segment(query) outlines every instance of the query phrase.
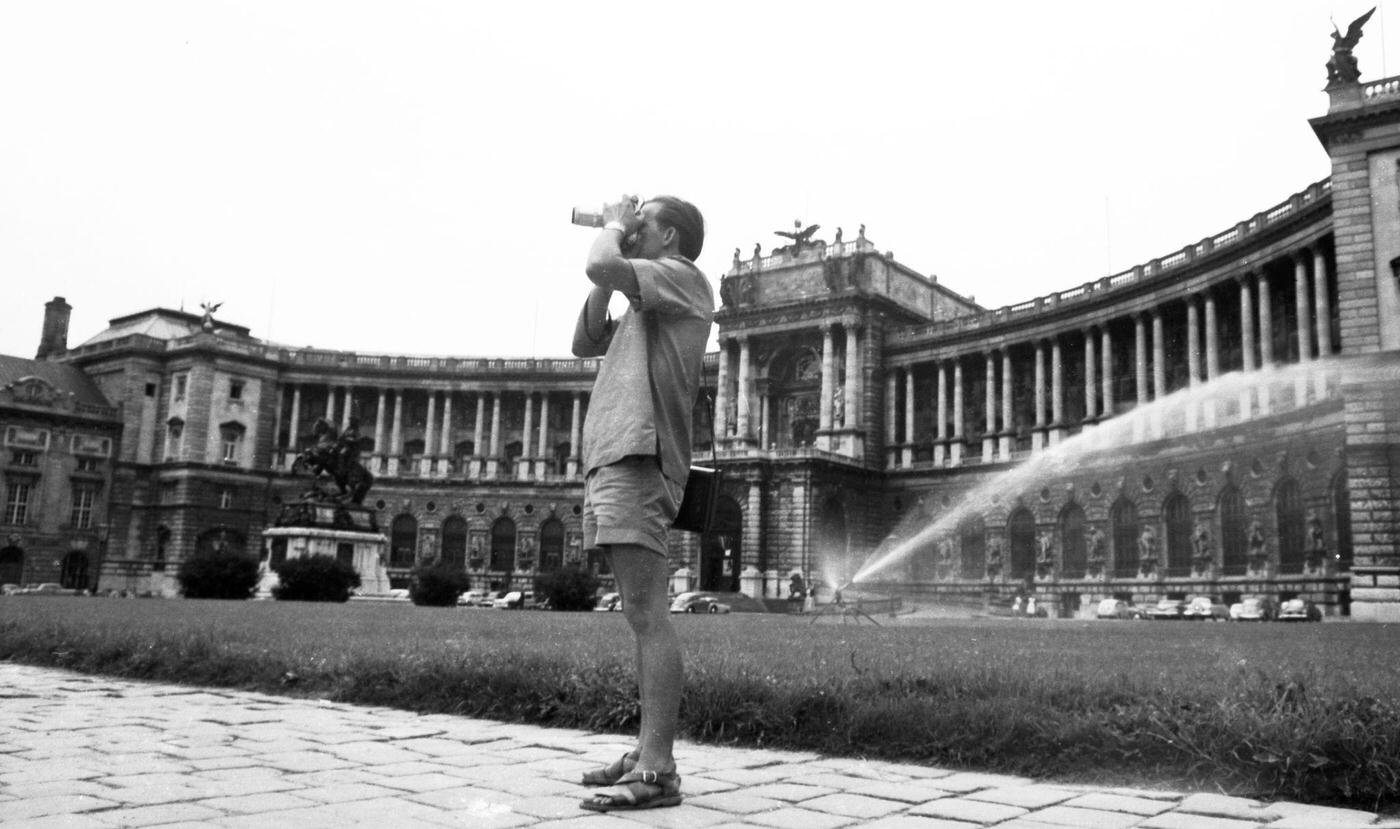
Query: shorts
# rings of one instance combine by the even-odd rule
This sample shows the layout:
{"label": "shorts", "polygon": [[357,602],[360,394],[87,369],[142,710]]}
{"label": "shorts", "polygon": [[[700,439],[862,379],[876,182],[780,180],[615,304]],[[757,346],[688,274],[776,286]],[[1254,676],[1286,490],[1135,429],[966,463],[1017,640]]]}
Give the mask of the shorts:
{"label": "shorts", "polygon": [[667,552],[667,533],[678,512],[684,489],[663,475],[656,456],[629,456],[590,472],[586,478],[583,517],[584,550],[594,550],[616,544],[638,545],[665,556]]}

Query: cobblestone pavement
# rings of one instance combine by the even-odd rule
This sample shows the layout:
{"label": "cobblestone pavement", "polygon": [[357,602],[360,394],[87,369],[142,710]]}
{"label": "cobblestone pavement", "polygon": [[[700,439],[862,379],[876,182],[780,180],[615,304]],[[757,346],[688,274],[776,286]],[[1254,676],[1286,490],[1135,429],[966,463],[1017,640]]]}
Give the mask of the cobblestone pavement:
{"label": "cobblestone pavement", "polygon": [[1400,821],[1365,812],[1201,794],[1060,785],[1001,775],[966,773],[906,764],[825,758],[804,753],[682,745],[678,749],[686,801],[676,808],[603,815],[580,810],[580,772],[617,757],[627,746],[619,737],[240,692],[127,681],[0,663],[0,824],[11,829],[141,827],[474,827],[586,827],[590,829],[657,827],[820,829],[855,826],[883,829],[1017,829],[1150,827],[1154,829],[1342,829],[1346,827],[1400,827]]}

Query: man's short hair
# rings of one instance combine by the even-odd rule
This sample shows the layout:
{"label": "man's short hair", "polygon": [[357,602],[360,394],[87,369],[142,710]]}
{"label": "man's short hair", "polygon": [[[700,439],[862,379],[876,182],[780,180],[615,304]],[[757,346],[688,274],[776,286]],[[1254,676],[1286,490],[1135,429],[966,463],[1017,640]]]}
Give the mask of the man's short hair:
{"label": "man's short hair", "polygon": [[657,215],[657,223],[677,229],[679,240],[679,253],[692,261],[697,260],[703,248],[705,231],[703,218],[699,210],[692,204],[675,196],[655,196],[647,201],[661,205]]}

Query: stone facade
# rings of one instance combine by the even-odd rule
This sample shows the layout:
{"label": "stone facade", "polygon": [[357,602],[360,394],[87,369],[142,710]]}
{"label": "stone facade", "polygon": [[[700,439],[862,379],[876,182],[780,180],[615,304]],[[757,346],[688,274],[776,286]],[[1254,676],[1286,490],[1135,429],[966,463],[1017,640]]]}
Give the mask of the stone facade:
{"label": "stone facade", "polygon": [[[853,241],[804,239],[764,256],[736,259],[720,280],[719,351],[706,357],[706,394],[696,407],[695,456],[726,473],[715,535],[673,535],[671,558],[680,585],[784,597],[792,571],[832,589],[849,583],[939,601],[976,604],[1027,590],[1067,615],[1090,613],[1098,598],[1209,595],[1226,602],[1247,594],[1310,597],[1331,613],[1386,620],[1400,616],[1400,554],[1397,550],[1400,336],[1400,80],[1333,87],[1331,110],[1311,123],[1334,162],[1333,175],[1232,226],[1129,270],[994,310],[894,260],[860,230]],[[343,428],[353,420],[371,447],[364,460],[377,479],[369,503],[389,541],[388,576],[399,587],[415,564],[439,558],[463,565],[478,588],[525,585],[539,572],[582,559],[577,445],[597,362],[590,360],[403,357],[290,348],[256,339],[242,326],[160,309],[122,317],[81,346],[67,350],[65,303],[43,334],[46,359],[81,369],[121,413],[103,580],[167,590],[170,566],[204,544],[253,550],[280,506],[307,485],[291,468],[319,418]]]}

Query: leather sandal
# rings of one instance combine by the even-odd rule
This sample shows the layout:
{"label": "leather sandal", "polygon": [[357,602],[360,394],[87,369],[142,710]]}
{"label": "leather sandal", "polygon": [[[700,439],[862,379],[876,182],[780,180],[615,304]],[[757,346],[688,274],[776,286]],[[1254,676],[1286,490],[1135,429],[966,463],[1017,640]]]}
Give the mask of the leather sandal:
{"label": "leather sandal", "polygon": [[622,776],[612,788],[594,793],[590,798],[581,802],[580,807],[586,810],[601,812],[647,809],[678,806],[683,800],[680,790],[680,778],[678,774],[635,770]]}
{"label": "leather sandal", "polygon": [[629,752],[625,754],[618,760],[601,768],[584,772],[581,785],[594,787],[601,786],[611,786],[617,784],[621,777],[634,768],[638,758]]}

